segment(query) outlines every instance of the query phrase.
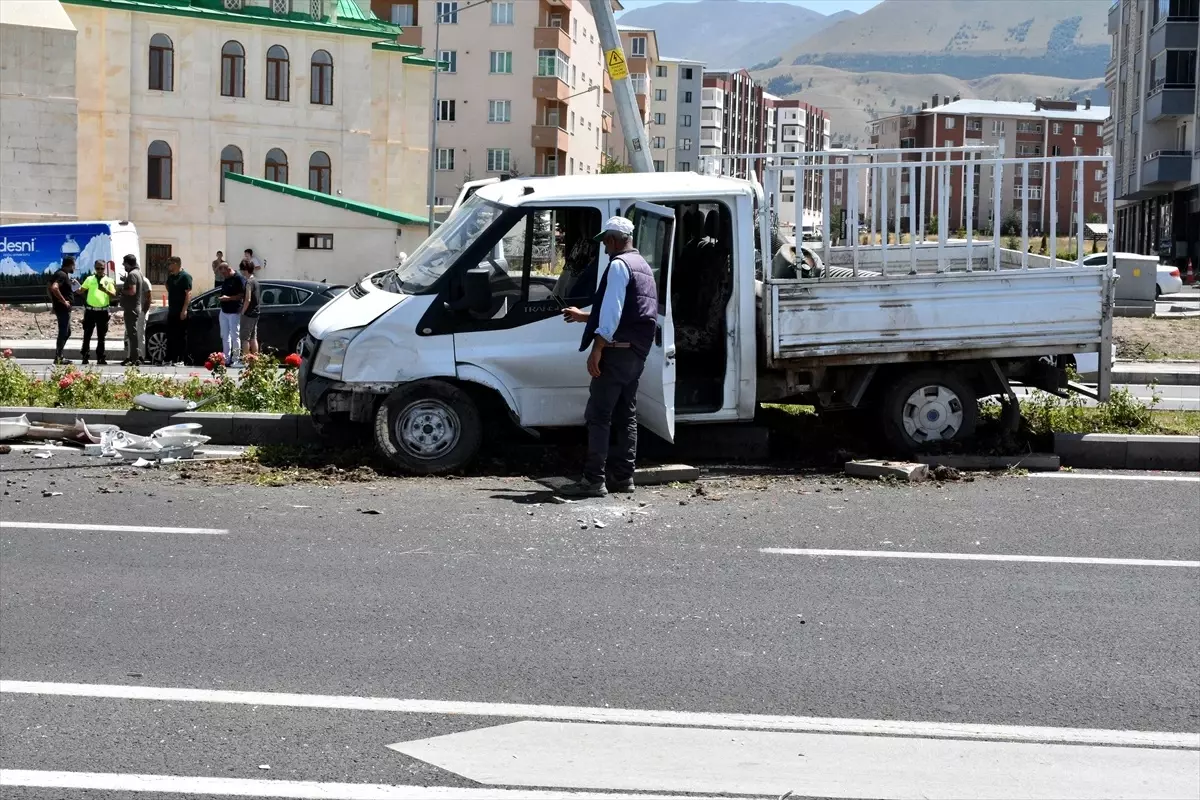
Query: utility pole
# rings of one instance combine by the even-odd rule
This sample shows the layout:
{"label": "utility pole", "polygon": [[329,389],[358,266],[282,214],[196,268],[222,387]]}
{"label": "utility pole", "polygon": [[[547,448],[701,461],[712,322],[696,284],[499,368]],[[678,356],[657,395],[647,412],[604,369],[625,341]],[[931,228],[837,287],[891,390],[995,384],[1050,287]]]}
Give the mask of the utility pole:
{"label": "utility pole", "polygon": [[637,105],[610,0],[589,0],[605,58],[605,66],[611,81],[616,109],[626,141],[631,164],[635,172],[654,172],[651,155],[646,145],[646,128]]}

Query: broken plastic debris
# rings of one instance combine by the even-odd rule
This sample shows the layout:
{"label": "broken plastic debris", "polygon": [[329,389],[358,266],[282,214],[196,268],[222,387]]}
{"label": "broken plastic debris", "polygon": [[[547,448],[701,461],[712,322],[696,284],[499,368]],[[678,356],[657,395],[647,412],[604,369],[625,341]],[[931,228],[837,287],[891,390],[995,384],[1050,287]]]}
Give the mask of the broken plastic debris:
{"label": "broken plastic debris", "polygon": [[38,451],[34,453],[34,458],[44,459],[48,459],[52,457],[52,453],[48,451],[42,450],[44,451]]}
{"label": "broken plastic debris", "polygon": [[138,458],[133,462],[132,466],[141,468],[145,468],[150,466],[155,463],[149,460],[142,458]]}
{"label": "broken plastic debris", "polygon": [[378,510],[372,509],[361,509],[361,508],[357,510],[362,514],[371,515],[378,515],[382,513]]}
{"label": "broken plastic debris", "polygon": [[597,519],[593,519],[593,523],[596,528],[601,529],[606,527],[604,523]]}
{"label": "broken plastic debris", "polygon": [[43,497],[53,497],[62,496],[64,492],[58,491],[51,491],[45,490],[41,493]]}
{"label": "broken plastic debris", "polygon": [[267,764],[260,764],[259,766],[258,764],[258,769],[263,770],[269,770],[271,765]]}

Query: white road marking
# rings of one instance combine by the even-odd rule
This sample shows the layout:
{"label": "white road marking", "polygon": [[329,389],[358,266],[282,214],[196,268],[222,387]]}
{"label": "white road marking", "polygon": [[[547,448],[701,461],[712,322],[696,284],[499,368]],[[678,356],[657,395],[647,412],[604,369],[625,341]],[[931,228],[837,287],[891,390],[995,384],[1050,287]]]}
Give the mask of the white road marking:
{"label": "white road marking", "polygon": [[98,773],[0,769],[0,786],[81,790],[134,792],[152,792],[160,794],[285,798],[304,800],[494,800],[555,800],[560,797],[569,800],[704,800],[693,795],[675,798],[658,794],[622,794],[477,788],[428,787],[396,785],[179,776],[144,774]]}
{"label": "white road marking", "polygon": [[854,798],[869,797],[881,800],[988,798],[992,800],[1041,800],[1200,797],[1200,753],[1182,750],[864,736],[535,721],[524,721],[391,745],[392,749],[480,783],[510,786],[772,795],[792,792],[799,796]]}
{"label": "white road marking", "polygon": [[828,557],[890,558],[909,559],[988,561],[1079,564],[1099,565],[1173,567],[1200,568],[1200,561],[1178,560],[1138,559],[1018,555],[961,553],[951,553],[818,549],[774,548],[760,548],[759,552],[766,554],[797,555]]}
{"label": "white road marking", "polygon": [[737,730],[768,730],[1059,743],[1200,749],[1200,733],[1156,732],[886,720],[849,719],[704,712],[691,712],[458,701],[447,701],[176,688],[124,685],[106,685],[0,680],[0,693],[182,702],[199,702],[265,706],[511,718],[717,728]]}
{"label": "white road marking", "polygon": [[228,529],[197,528],[189,527],[143,526],[132,526],[74,523],[0,521],[0,529],[36,529],[74,531],[96,531],[142,533],[167,533],[213,535],[224,535],[229,533]]}
{"label": "white road marking", "polygon": [[1186,476],[1170,476],[1156,475],[1089,473],[1065,472],[1039,472],[1028,475],[1029,479],[1079,479],[1102,480],[1135,481],[1168,482],[1200,483],[1200,477]]}

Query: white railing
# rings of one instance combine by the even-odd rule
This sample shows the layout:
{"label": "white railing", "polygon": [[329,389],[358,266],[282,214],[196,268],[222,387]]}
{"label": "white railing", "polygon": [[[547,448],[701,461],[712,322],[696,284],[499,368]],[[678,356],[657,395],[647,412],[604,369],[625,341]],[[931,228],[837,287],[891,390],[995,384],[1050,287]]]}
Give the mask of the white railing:
{"label": "white railing", "polygon": [[[816,180],[820,209],[808,209],[820,220],[821,240],[807,244],[827,266],[807,280],[892,277],[985,271],[1080,268],[1086,254],[1087,191],[1084,183],[1097,168],[1105,169],[1103,216],[1111,223],[1114,217],[1112,156],[1079,156],[1000,158],[993,147],[945,148],[808,152],[795,154],[726,154],[702,159],[702,168],[752,175],[761,167],[763,192],[771,214],[760,214],[759,222],[764,256],[764,280],[771,281],[771,222],[780,220],[784,175],[797,187]],[[844,207],[844,228],[836,230],[831,207],[832,185],[836,174],[842,174],[849,189]],[[1023,190],[1013,205],[1014,186],[1029,187],[1034,170],[1040,170],[1042,193],[1036,200]],[[1075,238],[1075,258],[1059,258],[1059,230]],[[1030,242],[1045,236],[1045,255],[1030,253]],[[1059,188],[1065,192],[1065,219],[1059,218]],[[1106,265],[1112,270],[1111,250]],[[990,215],[984,200],[990,196]],[[961,229],[965,236],[951,235]]]}

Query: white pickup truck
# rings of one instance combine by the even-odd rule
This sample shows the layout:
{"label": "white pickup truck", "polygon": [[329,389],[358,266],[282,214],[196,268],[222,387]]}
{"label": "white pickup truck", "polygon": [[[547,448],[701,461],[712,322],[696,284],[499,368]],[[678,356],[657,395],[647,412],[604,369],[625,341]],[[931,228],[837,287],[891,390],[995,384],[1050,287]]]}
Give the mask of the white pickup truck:
{"label": "white pickup truck", "polygon": [[[752,421],[761,402],[813,403],[821,409],[856,408],[877,410],[891,444],[909,450],[970,437],[975,427],[979,398],[1000,395],[1016,407],[1010,381],[1063,392],[1074,353],[1099,353],[1101,397],[1107,393],[1112,297],[1111,265],[1093,267],[1001,248],[999,239],[953,242],[943,230],[936,240],[860,246],[857,228],[850,246],[831,247],[828,226],[806,257],[772,235],[772,195],[758,181],[685,173],[511,178],[478,187],[400,267],[371,274],[315,314],[302,347],[301,397],[320,428],[330,430],[343,423],[370,425],[379,451],[404,470],[428,474],[452,471],[472,460],[495,415],[506,415],[524,429],[583,425],[589,380],[580,347],[581,327],[563,322],[562,307],[587,304],[608,259],[591,239],[605,218],[621,213],[636,219],[635,244],[654,269],[660,292],[659,331],[638,391],[640,423],[670,441],[677,425]],[[769,166],[765,185],[778,185],[773,170],[797,168]],[[881,173],[901,165],[877,165]]]}

